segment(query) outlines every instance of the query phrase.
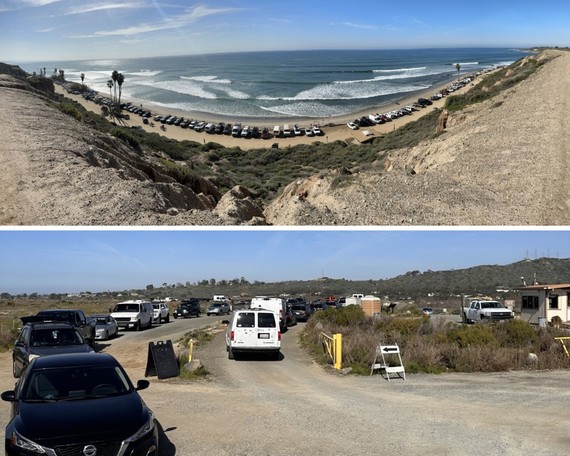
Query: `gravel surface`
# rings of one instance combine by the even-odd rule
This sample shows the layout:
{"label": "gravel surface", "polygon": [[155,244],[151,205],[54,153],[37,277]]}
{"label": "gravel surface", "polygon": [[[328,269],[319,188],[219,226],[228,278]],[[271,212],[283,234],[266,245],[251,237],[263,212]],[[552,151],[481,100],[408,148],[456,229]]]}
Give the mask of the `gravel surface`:
{"label": "gravel surface", "polygon": [[[389,382],[378,375],[370,377],[343,376],[315,365],[298,346],[297,340],[303,325],[299,324],[283,335],[283,357],[279,362],[252,357],[235,361],[227,359],[223,331],[213,341],[195,352],[210,374],[206,380],[188,383],[175,379],[150,378],[151,386],[141,394],[157,416],[163,430],[161,456],[201,454],[222,455],[362,455],[366,454],[447,455],[566,455],[570,444],[568,408],[570,371],[532,372],[514,372],[491,374],[408,375],[407,380],[393,379]],[[133,380],[143,378],[149,341],[174,339],[187,330],[220,320],[215,317],[173,322],[154,329],[137,333],[130,332],[115,340],[100,344],[99,348],[116,356],[126,368]],[[10,352],[0,355],[2,390],[12,388]],[[8,403],[0,409],[1,423],[8,421]]]}

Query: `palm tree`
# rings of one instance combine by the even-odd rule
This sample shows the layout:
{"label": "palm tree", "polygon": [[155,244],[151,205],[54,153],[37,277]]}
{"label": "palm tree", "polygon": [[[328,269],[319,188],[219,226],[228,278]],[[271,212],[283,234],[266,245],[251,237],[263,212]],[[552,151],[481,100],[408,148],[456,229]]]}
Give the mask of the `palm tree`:
{"label": "palm tree", "polygon": [[[108,80],[107,83],[107,85],[110,90],[110,97],[112,101],[112,88],[114,87],[114,83],[113,80]],[[111,114],[112,116],[114,112],[114,108],[110,110]],[[103,115],[105,115],[104,112]]]}
{"label": "palm tree", "polygon": [[123,74],[124,73],[118,73],[116,82],[117,82],[119,89],[118,105],[120,106],[121,102],[122,86],[123,83],[125,78]]}
{"label": "palm tree", "polygon": [[456,63],[455,68],[457,69],[458,73],[458,81],[460,76],[460,71],[461,67],[460,63]]}
{"label": "palm tree", "polygon": [[117,70],[114,70],[111,77],[115,85],[114,86],[114,95],[113,102],[116,103],[117,99],[117,92],[116,94],[117,86],[117,79],[119,74]]}

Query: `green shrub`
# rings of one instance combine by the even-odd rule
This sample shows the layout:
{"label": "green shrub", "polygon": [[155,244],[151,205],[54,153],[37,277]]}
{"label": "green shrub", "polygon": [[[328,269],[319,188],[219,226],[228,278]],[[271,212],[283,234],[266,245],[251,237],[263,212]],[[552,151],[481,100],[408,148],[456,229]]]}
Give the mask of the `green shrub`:
{"label": "green shrub", "polygon": [[528,323],[522,320],[513,319],[502,324],[502,326],[497,327],[498,336],[502,344],[503,345],[511,347],[528,347],[533,345],[538,339],[538,335],[535,329]]}
{"label": "green shrub", "polygon": [[128,131],[123,128],[117,127],[111,129],[110,134],[128,144],[137,151],[141,151],[140,145],[137,139]]}
{"label": "green shrub", "polygon": [[71,116],[77,120],[82,121],[83,116],[81,112],[73,105],[69,103],[63,102],[58,105],[58,108],[64,113]]}
{"label": "green shrub", "polygon": [[480,324],[470,326],[464,326],[460,328],[450,330],[445,336],[448,342],[463,348],[474,346],[489,346],[498,347],[499,344],[493,333],[492,325]]}

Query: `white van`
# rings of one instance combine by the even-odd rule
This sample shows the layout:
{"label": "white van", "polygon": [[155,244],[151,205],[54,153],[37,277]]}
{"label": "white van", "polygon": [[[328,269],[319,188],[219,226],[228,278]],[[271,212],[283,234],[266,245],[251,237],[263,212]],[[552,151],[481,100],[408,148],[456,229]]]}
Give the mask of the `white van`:
{"label": "white van", "polygon": [[153,306],[151,302],[139,300],[132,300],[116,304],[112,310],[111,315],[118,323],[119,328],[124,329],[132,328],[138,331],[144,328],[149,328],[152,326],[153,318]]}
{"label": "white van", "polygon": [[230,300],[224,295],[213,295],[213,301],[218,302],[225,302]]}
{"label": "white van", "polygon": [[279,329],[279,318],[276,313],[266,309],[256,308],[235,311],[232,315],[226,333],[226,349],[228,353],[228,359],[234,359],[239,353],[271,353],[275,359],[279,359],[281,346],[281,332]]}
{"label": "white van", "polygon": [[284,299],[280,298],[269,297],[263,296],[260,296],[252,298],[250,306],[251,309],[260,308],[270,310],[274,312],[278,315],[279,319],[279,326],[281,331],[284,332],[286,328],[286,322],[284,319],[286,312],[286,303]]}

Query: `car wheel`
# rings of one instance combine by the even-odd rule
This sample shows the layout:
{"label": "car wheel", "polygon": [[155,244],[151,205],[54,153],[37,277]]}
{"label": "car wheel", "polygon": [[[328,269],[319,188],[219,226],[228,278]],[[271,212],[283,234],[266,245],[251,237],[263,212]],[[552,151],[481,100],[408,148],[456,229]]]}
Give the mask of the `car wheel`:
{"label": "car wheel", "polygon": [[229,346],[228,349],[228,359],[232,360],[235,359],[235,356],[233,351]]}
{"label": "car wheel", "polygon": [[208,313],[207,312],[207,316],[210,316],[212,314]]}
{"label": "car wheel", "polygon": [[166,323],[168,323],[170,318],[170,315],[167,315],[164,321]]}
{"label": "car wheel", "polygon": [[22,373],[18,371],[15,361],[13,361],[13,377],[15,378],[19,378],[21,374]]}
{"label": "car wheel", "polygon": [[141,329],[141,325],[140,321],[136,320],[138,321],[136,322],[134,327],[135,331],[140,331]]}
{"label": "car wheel", "polygon": [[173,314],[174,319],[177,319],[178,317],[178,315],[177,314]]}

